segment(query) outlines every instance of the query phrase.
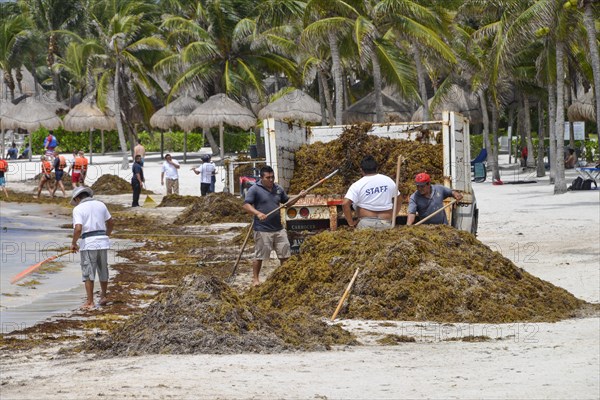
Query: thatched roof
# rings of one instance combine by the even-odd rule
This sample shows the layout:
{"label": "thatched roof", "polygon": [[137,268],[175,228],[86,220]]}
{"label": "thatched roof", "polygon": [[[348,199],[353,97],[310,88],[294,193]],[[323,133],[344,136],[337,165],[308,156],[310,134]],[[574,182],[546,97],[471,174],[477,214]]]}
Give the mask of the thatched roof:
{"label": "thatched roof", "polygon": [[322,119],[321,108],[319,103],[313,99],[307,94],[297,89],[286,94],[269,104],[259,111],[258,115],[260,119],[272,118],[280,120],[295,120],[309,122],[320,123]]}
{"label": "thatched roof", "polygon": [[8,113],[14,106],[14,105],[11,101],[0,99],[0,119],[4,117],[4,115]]}
{"label": "thatched roof", "polygon": [[[458,112],[468,118],[472,124],[477,124],[482,122],[482,114],[480,109],[478,97],[474,94],[466,91],[457,85],[452,85],[447,94],[438,102],[437,106],[432,110],[431,106],[433,99],[429,99],[428,103],[430,106],[430,119],[441,120],[443,111],[451,111]],[[423,117],[422,114],[423,110],[421,105],[413,115],[411,121],[423,121]]]}
{"label": "thatched roof", "polygon": [[63,123],[66,130],[77,132],[87,131],[92,129],[105,130],[116,130],[116,122],[114,117],[111,117],[104,113],[95,105],[86,101],[84,101],[73,108],[65,117]]}
{"label": "thatched roof", "polygon": [[56,129],[62,125],[61,121],[52,110],[48,109],[44,104],[38,101],[32,101],[32,98],[21,102],[8,111],[1,121],[2,129],[24,129],[30,132],[38,129],[44,127],[50,130]]}
{"label": "thatched roof", "polygon": [[[375,91],[371,93],[359,100],[344,111],[344,121],[349,124],[363,122],[367,121],[371,122],[375,122],[376,116],[376,108]],[[385,122],[394,122],[409,121],[412,115],[411,105],[404,104],[385,93],[382,91],[383,113]]]}
{"label": "thatched roof", "polygon": [[256,125],[256,117],[250,110],[242,106],[221,93],[210,97],[207,101],[196,108],[183,122],[183,128],[189,131],[197,127],[207,128],[216,127],[222,124],[226,124],[239,127],[243,129],[249,129]]}
{"label": "thatched roof", "polygon": [[570,121],[596,121],[594,106],[593,101],[593,92],[594,91],[590,90],[582,96],[575,100],[571,106],[569,106],[567,114]]}
{"label": "thatched roof", "polygon": [[[21,84],[21,89],[20,91],[16,77],[15,70],[12,70],[12,76],[15,82],[15,88],[14,92],[16,98],[17,97],[24,94],[33,95],[35,94],[35,80],[31,73],[29,72],[27,68],[21,67],[21,73],[23,77]],[[5,99],[10,98],[8,87],[4,84],[0,84],[0,98]],[[4,70],[0,69],[0,76],[4,76]],[[39,84],[38,87],[38,92],[43,90]]]}
{"label": "thatched roof", "polygon": [[165,130],[169,129],[175,126],[182,127],[185,120],[193,111],[202,104],[190,97],[184,96],[171,102],[164,107],[155,112],[150,119],[150,124],[154,127]]}

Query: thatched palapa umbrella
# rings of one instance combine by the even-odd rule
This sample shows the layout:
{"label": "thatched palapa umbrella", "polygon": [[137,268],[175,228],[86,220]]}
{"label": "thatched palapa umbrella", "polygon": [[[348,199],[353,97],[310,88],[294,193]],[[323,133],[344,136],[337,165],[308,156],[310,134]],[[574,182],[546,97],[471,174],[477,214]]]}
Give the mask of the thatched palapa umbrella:
{"label": "thatched palapa umbrella", "polygon": [[104,153],[104,136],[103,132],[106,130],[116,130],[116,122],[114,116],[111,116],[103,112],[94,104],[88,101],[83,101],[83,102],[74,107],[65,117],[63,123],[66,130],[77,132],[89,131],[90,153],[90,162],[92,162],[93,153],[92,144],[92,131],[96,129],[102,131],[102,153]]}
{"label": "thatched palapa umbrella", "polygon": [[567,116],[568,114],[569,121],[596,121],[594,104],[593,103],[593,91],[591,90],[586,93],[575,101],[573,103],[568,109]]}
{"label": "thatched palapa umbrella", "polygon": [[320,123],[322,119],[320,104],[313,99],[307,94],[300,90],[296,89],[282,96],[269,104],[259,111],[258,115],[260,119],[273,118],[279,120],[295,120],[309,122]]}
{"label": "thatched palapa umbrella", "polygon": [[207,101],[195,109],[184,121],[184,129],[190,131],[196,127],[209,128],[219,126],[220,144],[220,152],[221,160],[224,160],[224,142],[223,125],[226,124],[239,127],[243,129],[249,129],[256,124],[256,117],[251,111],[232,100],[228,98],[225,94],[221,93],[210,97]]}
{"label": "thatched palapa umbrella", "polygon": [[[344,111],[344,119],[345,123],[354,123],[367,121],[372,122],[376,122],[376,106],[375,91],[371,93],[359,100]],[[381,92],[383,106],[384,122],[410,121],[414,107],[411,111],[411,105],[404,104],[385,93]]]}
{"label": "thatched palapa umbrella", "polygon": [[[169,130],[175,126],[183,127],[186,119],[193,111],[202,104],[191,97],[183,96],[171,102],[153,114],[153,115],[150,119],[150,124],[154,127],[164,130]],[[184,164],[187,160],[187,129],[184,133]],[[163,158],[164,136],[163,138],[164,133],[161,131],[161,159]]]}
{"label": "thatched palapa umbrella", "polygon": [[[33,98],[23,101],[16,105],[5,114],[1,121],[2,129],[23,129],[32,132],[42,127],[51,130],[56,129],[62,125],[61,119],[57,117],[56,114],[47,108],[40,101],[32,101]],[[29,157],[30,161],[32,157],[32,152],[31,134],[29,134],[29,142],[30,148]]]}
{"label": "thatched palapa umbrella", "polygon": [[2,157],[5,153],[5,131],[8,130],[1,127],[2,123],[2,119],[3,119],[5,114],[14,107],[14,105],[11,101],[0,99],[0,129],[1,133],[0,152],[0,157]]}
{"label": "thatched palapa umbrella", "polygon": [[[430,113],[434,120],[442,120],[442,111],[452,111],[460,113],[469,119],[471,124],[476,124],[481,123],[483,119],[478,98],[475,94],[466,91],[458,85],[452,85],[452,86],[437,105],[432,110],[431,106],[433,99],[429,99],[428,102],[430,106]],[[423,121],[423,108],[422,106],[412,115],[412,121]]]}

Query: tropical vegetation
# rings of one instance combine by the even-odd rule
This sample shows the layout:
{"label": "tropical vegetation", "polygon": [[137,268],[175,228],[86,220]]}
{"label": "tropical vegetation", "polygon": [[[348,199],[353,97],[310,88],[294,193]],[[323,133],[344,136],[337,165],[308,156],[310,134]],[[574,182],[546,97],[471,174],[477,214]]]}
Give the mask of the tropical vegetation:
{"label": "tropical vegetation", "polygon": [[[566,191],[563,155],[565,109],[585,92],[594,91],[596,122],[600,114],[600,61],[599,56],[600,0],[350,0],[20,0],[0,4],[0,66],[5,96],[11,100],[18,96],[23,70],[28,69],[42,88],[55,91],[57,100],[79,101],[83,98],[93,99],[100,109],[115,114],[119,144],[126,162],[127,141],[143,130],[150,130],[149,117],[159,108],[178,96],[192,96],[202,101],[221,92],[256,112],[271,96],[287,88],[302,88],[321,103],[324,124],[342,124],[346,108],[366,94],[374,93],[375,122],[384,122],[382,92],[390,93],[405,104],[422,107],[423,120],[431,119],[431,109],[447,98],[455,86],[477,97],[482,117],[481,133],[494,179],[498,179],[498,134],[511,126],[521,146],[529,149],[528,167],[537,167],[538,176],[545,175],[544,154],[550,161],[550,175],[557,194]],[[204,132],[212,147],[217,146],[209,130]],[[597,135],[599,123],[587,122]]]}

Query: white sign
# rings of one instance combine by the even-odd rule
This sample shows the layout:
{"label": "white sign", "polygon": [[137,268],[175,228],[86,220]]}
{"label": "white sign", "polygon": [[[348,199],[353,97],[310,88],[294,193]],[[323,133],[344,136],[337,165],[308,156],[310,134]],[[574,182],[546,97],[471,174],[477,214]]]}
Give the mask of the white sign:
{"label": "white sign", "polygon": [[[574,134],[574,140],[585,140],[585,122],[583,121],[572,122],[573,126]],[[570,131],[569,122],[567,121],[565,122],[564,133],[564,140],[570,140]]]}

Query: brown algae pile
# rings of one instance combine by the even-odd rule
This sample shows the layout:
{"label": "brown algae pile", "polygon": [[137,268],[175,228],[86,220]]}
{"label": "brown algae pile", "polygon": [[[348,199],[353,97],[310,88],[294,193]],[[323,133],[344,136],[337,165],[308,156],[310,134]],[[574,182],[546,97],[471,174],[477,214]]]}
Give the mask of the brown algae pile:
{"label": "brown algae pile", "polygon": [[170,354],[195,354],[199,353],[232,354],[248,352],[271,353],[292,350],[323,350],[335,344],[355,344],[353,337],[338,326],[330,326],[315,318],[299,312],[283,313],[275,310],[263,311],[241,297],[225,283],[217,278],[198,275],[191,275],[184,278],[181,284],[172,290],[161,294],[146,310],[143,314],[135,317],[103,339],[88,342],[89,350],[106,352],[111,355]]}
{"label": "brown algae pile", "polygon": [[251,216],[242,209],[243,201],[232,194],[224,193],[212,193],[206,196],[199,197],[180,214],[174,223],[177,225],[184,225],[207,224],[227,222],[251,222]]}
{"label": "brown algae pile", "polygon": [[531,322],[554,321],[574,316],[585,303],[564,290],[529,274],[483,244],[470,234],[445,226],[427,225],[383,231],[366,230],[325,232],[309,238],[303,243],[300,254],[291,258],[284,266],[276,270],[264,284],[250,294],[257,305],[266,308],[274,308],[284,311],[303,309],[316,316],[327,316],[331,315],[355,270],[361,268],[346,307],[339,316],[346,318],[485,323]]}
{"label": "brown algae pile", "polygon": [[290,183],[289,193],[297,193],[316,182],[336,169],[340,169],[339,173],[314,190],[313,194],[343,194],[352,183],[361,178],[360,167],[360,160],[367,155],[374,155],[379,165],[379,172],[394,178],[396,174],[398,156],[402,155],[405,161],[402,165],[399,189],[403,195],[407,195],[415,191],[413,179],[417,173],[426,172],[430,174],[434,183],[441,183],[443,179],[443,153],[441,144],[434,145],[417,141],[397,140],[382,138],[367,134],[372,125],[368,123],[353,125],[345,129],[338,139],[325,143],[318,142],[310,145],[303,146],[295,153],[295,165],[294,176]]}
{"label": "brown algae pile", "polygon": [[160,204],[156,207],[186,207],[191,205],[198,200],[198,196],[181,195],[175,194],[171,194],[163,197]]}
{"label": "brown algae pile", "polygon": [[[112,195],[125,194],[132,193],[132,187],[130,183],[124,179],[123,179],[118,176],[109,174],[101,175],[97,180],[91,187],[95,194],[106,195]],[[153,194],[153,192],[142,188],[142,193],[147,194]]]}

